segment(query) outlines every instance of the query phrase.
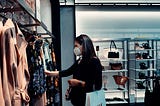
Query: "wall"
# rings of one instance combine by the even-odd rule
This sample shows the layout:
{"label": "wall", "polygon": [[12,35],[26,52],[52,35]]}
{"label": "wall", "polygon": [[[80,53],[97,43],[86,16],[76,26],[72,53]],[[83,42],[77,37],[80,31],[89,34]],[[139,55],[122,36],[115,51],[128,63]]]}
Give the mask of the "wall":
{"label": "wall", "polygon": [[[74,8],[70,7],[61,7],[60,12],[61,17],[60,19],[61,25],[60,23],[61,28],[60,26],[61,32],[61,51],[62,49],[61,54],[62,66],[62,70],[65,69],[66,69],[72,65],[74,61],[75,58],[74,57],[73,51],[74,43],[74,32],[75,34],[74,28],[75,30],[74,25],[75,27],[74,22]],[[70,102],[71,101],[66,101],[65,98],[65,93],[68,86],[67,80],[73,76],[69,76],[69,77],[62,78],[62,106],[72,106]]]}
{"label": "wall", "polygon": [[[43,23],[44,21],[44,23],[47,27],[47,28],[51,33],[52,31],[52,21],[51,17],[52,19],[51,14],[52,16],[51,11],[51,7],[50,0],[40,0],[40,7],[39,5],[40,9],[40,13],[41,17],[40,18]],[[46,33],[44,29],[42,27],[38,27],[38,32],[45,33]],[[48,35],[43,35],[46,36]]]}
{"label": "wall", "polygon": [[126,38],[131,37],[129,38],[140,37],[159,37],[160,30],[160,22],[159,18],[160,16],[160,12],[158,11],[136,11],[136,8],[135,11],[78,11],[77,9],[76,14],[76,26],[77,34],[81,33],[85,33],[89,34],[92,38]]}
{"label": "wall", "polygon": [[[61,40],[60,42],[61,48],[60,46],[61,52],[61,68],[62,70],[66,69],[73,64],[74,60],[75,60],[73,52],[74,43],[75,25],[74,20],[75,14],[74,9],[73,7],[69,7],[63,8],[63,6],[60,10],[60,30],[61,34],[59,35]],[[52,15],[51,10],[50,0],[41,0],[41,19],[47,27],[50,32],[52,28],[52,23],[51,19]],[[66,77],[62,78],[62,83],[61,81],[62,87],[61,91],[62,101],[62,106],[72,106],[72,104],[68,101],[65,100],[65,93],[68,86],[67,80],[70,78],[72,78],[72,76],[68,76],[70,77]],[[43,29],[38,27],[38,31],[43,33]]]}

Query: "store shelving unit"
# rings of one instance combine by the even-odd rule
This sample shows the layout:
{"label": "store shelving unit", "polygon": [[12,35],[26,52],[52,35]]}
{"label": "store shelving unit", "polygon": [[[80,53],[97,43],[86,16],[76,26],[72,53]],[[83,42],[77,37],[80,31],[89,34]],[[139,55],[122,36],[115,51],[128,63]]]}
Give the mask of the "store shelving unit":
{"label": "store shelving unit", "polygon": [[[103,66],[104,66],[102,82],[103,82],[103,86],[102,88],[104,89],[106,100],[106,104],[124,104],[129,103],[128,96],[128,81],[123,85],[118,85],[115,81],[113,77],[113,75],[119,75],[127,77],[128,75],[128,42],[129,38],[119,38],[115,39],[109,38],[105,38],[101,39],[93,39],[93,41],[95,48],[100,48],[95,50],[97,50],[97,54],[100,59]],[[122,58],[118,59],[118,62],[122,63],[122,69],[118,70],[115,70],[111,69],[110,65],[109,65],[111,61],[107,58],[105,50],[110,48],[110,44],[112,40],[114,41],[118,49],[122,51]],[[115,60],[112,60],[112,62],[117,62],[116,58]]]}
{"label": "store shelving unit", "polygon": [[[135,38],[129,41],[129,71],[130,83],[129,90],[130,88],[130,95],[132,95],[134,99],[135,100],[131,102],[140,103],[144,103],[145,94],[145,90],[147,85],[146,82],[146,78],[154,76],[157,69],[156,63],[157,57],[156,50],[157,52],[156,43],[156,38]],[[153,90],[153,81],[151,78],[149,81],[149,85]]]}
{"label": "store shelving unit", "polygon": [[[109,104],[113,104],[134,103],[144,103],[145,93],[147,85],[146,79],[150,81],[148,83],[151,88],[152,91],[153,89],[153,81],[154,76],[160,76],[160,65],[159,67],[160,60],[159,56],[160,52],[160,48],[159,47],[160,43],[159,38],[142,38],[124,39],[110,39],[104,38],[106,39],[93,39],[95,48],[99,47],[98,51],[97,49],[97,54],[99,57],[103,66],[104,66],[103,75],[103,88],[105,92],[106,96],[106,103]],[[105,53],[107,52],[103,52],[104,49],[109,48],[110,42],[112,40],[116,41],[115,42],[118,47],[116,48],[119,48],[123,49],[123,59],[122,57],[121,61],[123,64],[123,68],[120,70],[111,70],[109,64],[110,60],[105,57]],[[115,82],[112,76],[116,74],[126,75],[129,79],[129,80],[124,86],[118,85]],[[123,88],[121,89],[116,89],[118,88]]]}
{"label": "store shelving unit", "polygon": [[156,57],[157,55],[157,62],[156,60],[157,65],[156,63],[157,70],[157,73],[156,73],[159,77],[160,75],[160,38],[157,38],[156,41],[157,53]]}

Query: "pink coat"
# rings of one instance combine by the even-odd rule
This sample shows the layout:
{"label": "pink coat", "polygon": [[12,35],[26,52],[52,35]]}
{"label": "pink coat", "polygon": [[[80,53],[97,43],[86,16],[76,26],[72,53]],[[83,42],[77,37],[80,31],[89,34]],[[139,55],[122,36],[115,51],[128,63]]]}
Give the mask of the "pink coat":
{"label": "pink coat", "polygon": [[[2,70],[1,70],[1,66],[3,65],[1,64],[3,62],[0,60],[0,106],[5,106],[5,104],[4,105],[3,90],[2,90],[2,78],[4,78],[2,77]],[[2,34],[1,33],[2,33],[2,28],[3,28],[2,23],[0,24],[0,39]],[[1,55],[1,52],[0,52],[0,56],[3,56]],[[0,59],[2,59],[2,57],[0,57]],[[0,51],[2,51],[0,50]],[[1,48],[1,47],[0,47]]]}
{"label": "pink coat", "polygon": [[2,33],[0,36],[0,44],[2,59],[1,57],[2,64],[1,69],[3,78],[2,79],[2,83],[4,102],[5,100],[5,106],[22,106],[22,104],[28,103],[30,98],[29,97],[27,93],[27,87],[29,82],[30,76],[28,70],[27,60],[26,55],[26,51],[27,43],[24,38],[22,33],[18,30],[18,26],[15,27],[15,26],[12,21],[13,20],[8,19],[3,28]]}

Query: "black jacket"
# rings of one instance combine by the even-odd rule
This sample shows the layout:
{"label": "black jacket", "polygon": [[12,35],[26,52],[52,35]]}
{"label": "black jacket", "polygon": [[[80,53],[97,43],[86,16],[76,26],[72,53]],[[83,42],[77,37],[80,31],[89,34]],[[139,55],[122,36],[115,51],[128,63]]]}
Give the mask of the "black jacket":
{"label": "black jacket", "polygon": [[60,77],[65,77],[73,74],[73,78],[80,80],[85,81],[85,87],[77,86],[72,88],[71,95],[71,101],[73,105],[78,106],[85,106],[85,104],[86,92],[90,92],[93,91],[93,84],[95,84],[95,90],[100,90],[102,86],[102,67],[99,59],[97,58],[92,58],[88,63],[86,62],[80,61],[82,62],[78,63],[78,60],[69,68],[66,70],[60,71],[59,74]]}

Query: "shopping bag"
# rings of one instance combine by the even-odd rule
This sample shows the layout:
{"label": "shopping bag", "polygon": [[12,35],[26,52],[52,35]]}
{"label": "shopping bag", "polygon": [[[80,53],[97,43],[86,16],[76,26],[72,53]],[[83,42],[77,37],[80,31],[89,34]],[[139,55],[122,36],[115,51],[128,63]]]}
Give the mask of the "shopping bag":
{"label": "shopping bag", "polygon": [[94,91],[92,92],[86,93],[86,99],[85,106],[106,106],[105,95],[103,90],[96,90],[98,91]]}

